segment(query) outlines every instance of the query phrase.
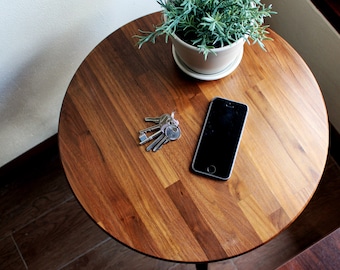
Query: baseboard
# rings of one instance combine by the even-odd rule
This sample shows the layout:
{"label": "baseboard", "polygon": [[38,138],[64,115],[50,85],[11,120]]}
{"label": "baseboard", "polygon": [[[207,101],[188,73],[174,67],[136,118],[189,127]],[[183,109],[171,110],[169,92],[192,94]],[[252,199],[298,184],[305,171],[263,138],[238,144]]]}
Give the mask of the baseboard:
{"label": "baseboard", "polygon": [[325,17],[330,23],[337,31],[339,34],[340,32],[340,19],[339,21],[340,15],[340,5],[339,0],[312,0],[312,2],[316,7]]}
{"label": "baseboard", "polygon": [[19,175],[20,173],[24,173],[25,169],[34,166],[38,166],[46,161],[49,157],[53,156],[58,155],[59,150],[58,149],[58,138],[57,134],[55,134],[38,145],[29,150],[13,160],[9,162],[0,168],[0,182],[2,183],[3,181],[10,180],[15,175]]}
{"label": "baseboard", "polygon": [[333,127],[335,126],[330,125],[330,153],[335,160],[338,165],[340,165],[340,135],[338,131]]}

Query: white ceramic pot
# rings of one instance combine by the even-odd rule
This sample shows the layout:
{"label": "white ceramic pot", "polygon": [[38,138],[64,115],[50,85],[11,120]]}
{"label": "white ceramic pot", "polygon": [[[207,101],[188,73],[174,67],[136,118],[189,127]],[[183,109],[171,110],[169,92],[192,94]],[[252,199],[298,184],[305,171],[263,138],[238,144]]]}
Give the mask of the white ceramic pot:
{"label": "white ceramic pot", "polygon": [[229,74],[236,69],[242,59],[245,40],[243,37],[234,43],[220,48],[212,49],[216,54],[210,53],[205,61],[203,53],[200,53],[198,48],[187,43],[180,39],[177,35],[171,38],[173,46],[173,56],[178,66],[186,73],[194,77],[202,79],[208,79],[210,78],[215,79],[223,77]]}

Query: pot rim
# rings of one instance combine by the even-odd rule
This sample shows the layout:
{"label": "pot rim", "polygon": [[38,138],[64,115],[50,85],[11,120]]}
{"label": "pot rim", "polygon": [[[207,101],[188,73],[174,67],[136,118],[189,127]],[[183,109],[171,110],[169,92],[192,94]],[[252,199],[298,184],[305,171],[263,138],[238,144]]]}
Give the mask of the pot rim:
{"label": "pot rim", "polygon": [[[228,49],[226,48],[231,48],[236,46],[240,44],[241,43],[245,43],[248,37],[248,35],[245,35],[245,36],[237,40],[231,44],[227,45],[222,47],[216,48],[211,49],[211,51],[217,53],[221,51]],[[196,46],[190,44],[184,41],[178,36],[176,34],[172,34],[171,38],[175,39],[178,42],[182,44],[182,45],[191,49],[199,51],[199,48]]]}

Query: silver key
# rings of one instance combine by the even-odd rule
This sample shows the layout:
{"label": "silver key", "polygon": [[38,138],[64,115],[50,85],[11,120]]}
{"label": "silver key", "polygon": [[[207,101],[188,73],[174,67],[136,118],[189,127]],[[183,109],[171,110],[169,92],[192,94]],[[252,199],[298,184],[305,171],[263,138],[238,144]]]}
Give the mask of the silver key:
{"label": "silver key", "polygon": [[141,142],[147,139],[147,135],[145,133],[141,133],[143,134],[140,134],[139,138],[140,142]]}
{"label": "silver key", "polygon": [[165,134],[163,133],[155,139],[146,149],[146,151],[150,151],[151,150],[164,138]]}
{"label": "silver key", "polygon": [[162,148],[162,146],[170,141],[172,141],[176,140],[180,137],[181,133],[180,129],[177,125],[171,124],[165,128],[164,133],[165,136],[157,143],[153,149],[154,153],[155,152]]}
{"label": "silver key", "polygon": [[168,122],[164,124],[160,129],[160,130],[151,135],[144,140],[139,143],[141,145],[142,145],[156,138],[161,135],[165,131],[166,127],[170,125],[170,123]]}
{"label": "silver key", "polygon": [[158,117],[146,117],[143,119],[147,122],[153,122],[158,124],[163,117],[172,117],[168,114],[164,114]]}
{"label": "silver key", "polygon": [[150,132],[154,130],[159,129],[166,123],[170,121],[171,121],[172,118],[171,115],[167,114],[163,114],[160,118],[159,116],[159,122],[155,125],[139,131],[140,134],[147,133],[145,132]]}

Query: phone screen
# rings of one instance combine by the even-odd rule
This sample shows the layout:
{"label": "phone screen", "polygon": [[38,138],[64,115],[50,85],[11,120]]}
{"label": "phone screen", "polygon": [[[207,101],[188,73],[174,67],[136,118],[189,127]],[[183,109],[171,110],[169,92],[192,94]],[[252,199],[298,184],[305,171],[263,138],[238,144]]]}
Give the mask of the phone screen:
{"label": "phone screen", "polygon": [[247,105],[233,101],[218,97],[215,97],[210,103],[193,159],[192,164],[193,171],[204,175],[222,180],[226,180],[230,178],[237,152],[248,111]]}

